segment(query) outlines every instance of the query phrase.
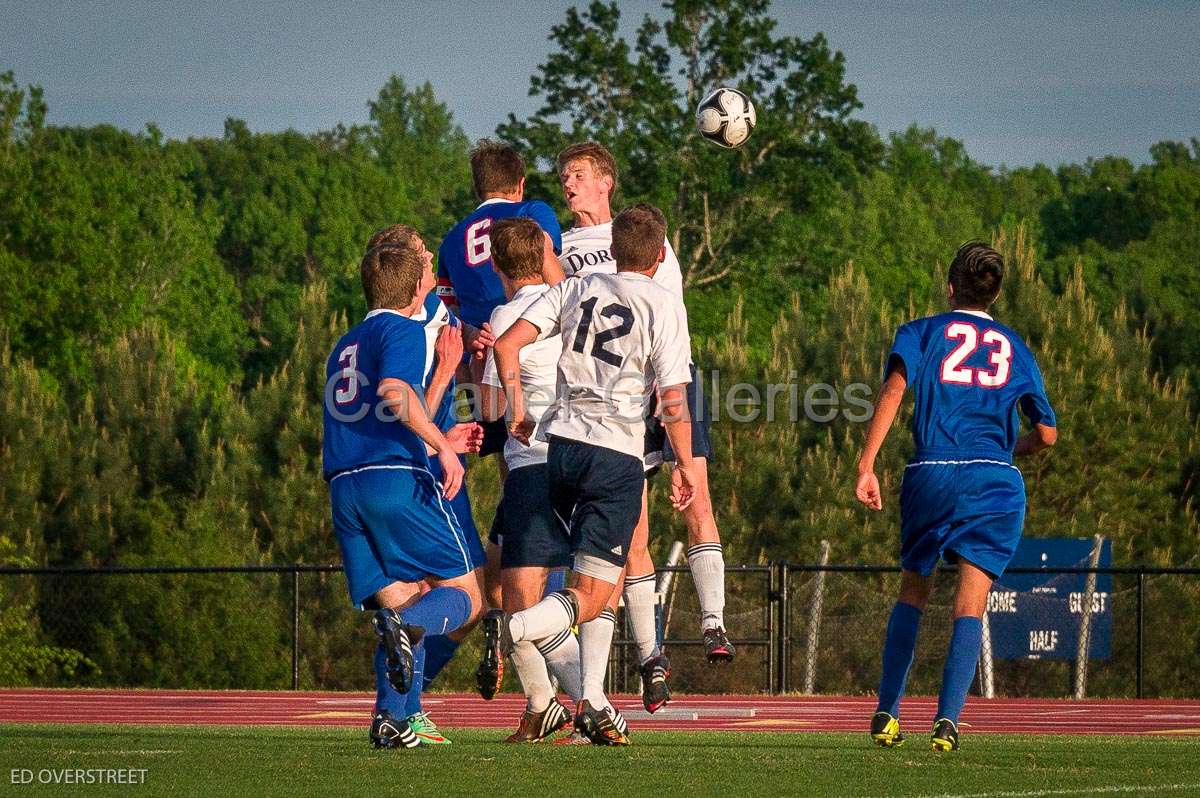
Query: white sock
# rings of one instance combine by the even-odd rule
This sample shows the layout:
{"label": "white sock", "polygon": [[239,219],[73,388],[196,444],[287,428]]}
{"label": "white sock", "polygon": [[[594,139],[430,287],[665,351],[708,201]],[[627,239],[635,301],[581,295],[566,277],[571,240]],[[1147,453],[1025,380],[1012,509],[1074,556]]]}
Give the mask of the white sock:
{"label": "white sock", "polygon": [[582,688],[582,698],[590,702],[597,709],[609,706],[603,688],[604,678],[607,668],[615,626],[615,616],[612,610],[605,608],[598,617],[580,626],[580,645]]}
{"label": "white sock", "polygon": [[626,577],[623,594],[626,616],[629,623],[632,637],[638,650],[640,664],[661,653],[657,642],[655,576],[652,572],[644,576],[634,577]]}
{"label": "white sock", "polygon": [[531,607],[513,614],[510,621],[510,633],[514,642],[525,640],[535,641],[554,636],[560,632],[571,628],[575,623],[575,609],[571,599],[560,593],[555,592],[548,595],[539,602]]}
{"label": "white sock", "polygon": [[511,657],[527,698],[527,708],[534,712],[541,712],[546,709],[555,695],[551,684],[546,662],[539,650],[532,642],[522,641],[515,644]]}
{"label": "white sock", "polygon": [[697,592],[701,613],[701,631],[724,625],[723,612],[725,602],[724,579],[725,567],[721,543],[702,543],[687,549],[687,558]]}
{"label": "white sock", "polygon": [[571,630],[566,630],[551,638],[538,641],[537,646],[545,660],[549,671],[557,681],[560,689],[568,694],[572,702],[578,702],[582,697],[582,684],[579,641]]}

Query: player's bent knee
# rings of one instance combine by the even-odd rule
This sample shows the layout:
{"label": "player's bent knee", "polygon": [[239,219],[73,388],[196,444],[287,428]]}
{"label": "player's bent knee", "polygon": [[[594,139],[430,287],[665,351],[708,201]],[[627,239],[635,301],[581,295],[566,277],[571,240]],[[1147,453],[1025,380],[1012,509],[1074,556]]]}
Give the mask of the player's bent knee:
{"label": "player's bent knee", "polygon": [[595,556],[584,554],[576,554],[573,567],[576,574],[598,580],[614,586],[620,581],[623,566],[614,564]]}

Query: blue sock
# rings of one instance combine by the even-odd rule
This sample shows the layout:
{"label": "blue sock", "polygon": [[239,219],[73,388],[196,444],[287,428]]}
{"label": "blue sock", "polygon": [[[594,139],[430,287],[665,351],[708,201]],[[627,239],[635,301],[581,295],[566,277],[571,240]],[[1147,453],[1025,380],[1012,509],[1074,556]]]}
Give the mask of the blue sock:
{"label": "blue sock", "polygon": [[425,651],[423,687],[427,689],[453,656],[460,644],[446,635],[437,635],[423,639],[423,647]]}
{"label": "blue sock", "polygon": [[544,596],[566,588],[567,569],[555,569],[548,574]]}
{"label": "blue sock", "polygon": [[460,588],[443,586],[435,588],[426,593],[414,604],[398,612],[405,624],[424,627],[426,636],[443,635],[463,625],[470,616],[471,604],[468,594]]}
{"label": "blue sock", "polygon": [[414,663],[413,686],[405,696],[404,718],[418,714],[422,711],[421,696],[424,686],[424,671],[427,653],[424,640],[414,648]]}
{"label": "blue sock", "polygon": [[373,664],[375,676],[376,692],[375,712],[388,711],[397,719],[405,718],[405,696],[394,689],[388,679],[387,662],[387,654],[385,648],[382,644],[376,644]]}
{"label": "blue sock", "polygon": [[894,606],[888,623],[883,656],[883,670],[879,688],[877,712],[885,712],[899,718],[899,702],[904,693],[908,676],[913,660],[922,611],[908,603],[898,602]]}
{"label": "blue sock", "polygon": [[946,718],[957,724],[969,689],[974,676],[981,649],[982,633],[982,621],[978,618],[968,616],[956,618],[944,669],[936,719]]}

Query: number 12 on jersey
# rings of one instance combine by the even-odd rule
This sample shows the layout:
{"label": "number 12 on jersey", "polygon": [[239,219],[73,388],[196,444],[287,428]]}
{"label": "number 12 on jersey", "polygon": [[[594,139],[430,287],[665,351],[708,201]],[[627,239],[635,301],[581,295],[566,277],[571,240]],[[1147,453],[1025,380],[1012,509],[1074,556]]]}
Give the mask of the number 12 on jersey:
{"label": "number 12 on jersey", "polygon": [[[628,335],[631,331],[634,323],[634,317],[630,308],[615,302],[607,305],[600,311],[600,317],[620,319],[618,325],[598,332],[594,336],[590,354],[594,357],[610,365],[620,367],[623,361],[623,356],[606,348],[605,344]],[[572,347],[573,352],[584,353],[587,340],[592,325],[595,308],[599,297],[592,297],[580,303],[583,314],[578,325]]]}

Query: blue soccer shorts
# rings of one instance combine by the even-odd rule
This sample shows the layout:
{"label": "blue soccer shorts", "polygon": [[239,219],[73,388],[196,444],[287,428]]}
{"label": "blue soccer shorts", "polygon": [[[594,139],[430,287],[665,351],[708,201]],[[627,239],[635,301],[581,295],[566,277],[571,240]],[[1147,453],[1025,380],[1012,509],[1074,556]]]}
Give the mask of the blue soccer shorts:
{"label": "blue soccer shorts", "polygon": [[374,608],[373,594],[395,581],[413,583],[429,578],[448,579],[467,574],[484,563],[485,557],[477,535],[467,535],[450,505],[442,496],[439,483],[426,468],[409,465],[380,465],[351,470],[334,476],[330,483],[333,525],[340,546],[352,604],[362,609]]}
{"label": "blue soccer shorts", "polygon": [[914,460],[906,466],[901,487],[901,566],[927,577],[937,566],[939,558],[951,563],[964,559],[996,578],[1002,574],[1014,555],[1022,533],[1026,504],[1025,486],[1020,471],[1010,464],[998,460],[965,458],[961,460]]}

